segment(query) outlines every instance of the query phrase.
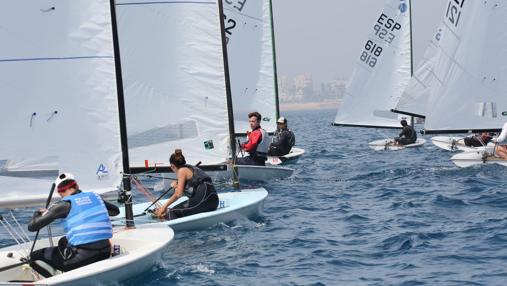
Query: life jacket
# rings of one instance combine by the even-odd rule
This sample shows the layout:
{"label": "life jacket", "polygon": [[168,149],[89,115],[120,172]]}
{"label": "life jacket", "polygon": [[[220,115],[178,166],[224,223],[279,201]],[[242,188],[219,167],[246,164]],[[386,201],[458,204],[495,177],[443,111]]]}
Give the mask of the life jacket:
{"label": "life jacket", "polygon": [[295,141],[295,135],[292,130],[288,129],[289,135],[290,133],[289,145],[291,148],[294,147],[296,142]]}
{"label": "life jacket", "polygon": [[257,155],[263,156],[267,156],[269,149],[271,140],[269,134],[264,129],[260,128],[259,129],[262,135],[262,139],[261,140],[258,144],[255,153],[256,151]]}
{"label": "life jacket", "polygon": [[207,174],[201,169],[197,167],[190,165],[185,165],[185,167],[191,169],[193,174],[193,175],[191,179],[186,181],[185,189],[184,194],[188,197],[192,197],[194,193],[194,190],[200,185],[204,183],[211,183],[212,181],[211,177]]}
{"label": "life jacket", "polygon": [[76,246],[112,238],[112,227],[106,206],[100,196],[92,192],[83,192],[63,198],[63,200],[71,202],[71,209],[64,221],[64,229],[66,232],[66,237],[71,246]]}

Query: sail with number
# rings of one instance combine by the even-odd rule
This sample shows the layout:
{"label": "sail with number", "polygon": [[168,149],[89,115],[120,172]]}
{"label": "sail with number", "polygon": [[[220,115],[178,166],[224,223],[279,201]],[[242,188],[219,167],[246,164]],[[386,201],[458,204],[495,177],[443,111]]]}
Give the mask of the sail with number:
{"label": "sail with number", "polygon": [[[505,57],[507,40],[507,0],[490,1],[449,0],[446,9],[444,19],[426,54],[425,58],[415,75],[409,87],[395,109],[409,113],[414,113],[426,116],[425,128],[427,133],[450,133],[500,129],[507,119],[507,58]],[[413,106],[416,102],[418,107]]]}
{"label": "sail with number", "polygon": [[219,13],[217,1],[199,0],[189,2],[175,1],[118,0],[117,5],[118,23],[125,97],[130,163],[132,167],[157,166],[167,166],[170,154],[176,149],[183,149],[188,163],[195,164],[200,161],[204,165],[223,163],[229,156],[229,133],[222,42]]}
{"label": "sail with number", "polygon": [[354,73],[347,87],[345,95],[337,114],[334,124],[344,126],[383,127],[387,128],[400,127],[398,115],[390,111],[399,99],[409,82],[411,75],[412,58],[411,43],[411,13],[410,0],[388,0],[379,16],[375,21],[367,40],[361,50]]}
{"label": "sail with number", "polygon": [[118,105],[110,3],[103,0],[83,0],[47,2],[13,0],[4,2],[0,11],[0,92],[2,99],[0,106],[0,165],[1,207],[40,205],[46,200],[49,188],[58,172],[69,172],[74,174],[83,190],[101,193],[115,191],[121,182],[122,163]]}
{"label": "sail with number", "polygon": [[276,62],[274,48],[274,34],[273,30],[271,0],[224,0],[225,28],[227,39],[227,48],[229,63],[235,125],[236,132],[243,133],[250,129],[248,122],[248,113],[255,111],[259,112],[263,117],[262,126],[269,132],[276,131],[276,122],[278,114],[278,99],[276,77]]}

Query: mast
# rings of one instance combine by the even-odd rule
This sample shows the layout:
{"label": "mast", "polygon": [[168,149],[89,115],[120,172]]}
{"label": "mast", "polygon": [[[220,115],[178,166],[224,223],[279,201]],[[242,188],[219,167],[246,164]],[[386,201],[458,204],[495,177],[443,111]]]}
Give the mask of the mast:
{"label": "mast", "polygon": [[[410,67],[411,75],[411,79],[413,76],[413,36],[412,15],[412,0],[408,0],[409,6],[409,24],[410,30],[409,28],[410,34],[410,63],[411,63]],[[413,129],[415,125],[415,123],[414,116],[411,116],[411,125]]]}
{"label": "mast", "polygon": [[120,131],[122,155],[123,173],[123,187],[120,194],[120,198],[125,202],[125,215],[127,228],[134,228],[134,219],[132,207],[132,200],[130,176],[130,168],[128,152],[127,130],[126,121],[124,96],[122,74],[120,55],[120,49],[119,45],[117,23],[116,19],[115,0],[110,0],[111,19],[114,50],[115,68],[117,88],[118,104]]}
{"label": "mast", "polygon": [[221,33],[222,45],[222,49],[224,65],[224,70],[226,89],[227,106],[229,131],[230,147],[232,158],[232,173],[233,187],[239,190],[239,182],[237,168],[235,164],[237,159],[236,146],[236,142],[234,120],[233,106],[231,86],[228,59],[227,44],[225,28],[225,18],[223,6],[223,0],[218,0]]}
{"label": "mast", "polygon": [[279,101],[279,96],[278,81],[277,70],[276,49],[275,31],[274,24],[274,18],[272,0],[269,0],[270,12],[271,29],[271,33],[273,57],[274,79],[275,89],[275,95],[276,113],[277,121],[280,116]]}
{"label": "mast", "polygon": [[[413,49],[413,35],[412,14],[412,0],[408,0],[409,6],[409,17],[410,39],[410,64],[411,78],[413,77],[414,71]],[[425,115],[418,114],[399,110],[395,107],[390,110],[391,112],[409,116],[411,117],[411,122],[412,128],[415,122],[414,117],[425,119]]]}

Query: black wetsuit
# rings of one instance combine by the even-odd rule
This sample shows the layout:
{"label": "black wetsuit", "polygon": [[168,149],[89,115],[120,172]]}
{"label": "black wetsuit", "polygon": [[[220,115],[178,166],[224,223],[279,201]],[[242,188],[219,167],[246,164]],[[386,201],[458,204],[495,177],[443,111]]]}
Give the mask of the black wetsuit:
{"label": "black wetsuit", "polygon": [[[31,256],[32,261],[42,260],[60,271],[69,271],[110,257],[111,253],[111,246],[109,240],[102,240],[77,246],[73,246],[69,245],[66,237],[64,236],[59,241],[57,246],[40,249],[33,252]],[[28,226],[28,231],[36,231],[41,229],[48,225],[56,219],[63,219],[67,217],[71,209],[71,202],[62,200],[52,205],[43,216],[38,210],[34,213],[33,217]],[[104,201],[106,207],[110,216],[115,216],[119,214],[119,209],[114,205]],[[31,263],[32,267],[43,276],[48,276],[47,271],[35,263]],[[75,193],[80,193],[80,190]]]}
{"label": "black wetsuit", "polygon": [[486,145],[491,141],[493,137],[489,135],[483,135],[479,134],[477,135],[469,136],[464,138],[464,142],[466,146],[473,147],[481,147]]}
{"label": "black wetsuit", "polygon": [[168,210],[166,218],[170,220],[182,217],[216,210],[219,204],[219,199],[210,177],[205,172],[198,168],[187,164],[186,167],[192,170],[193,175],[191,179],[186,182],[185,190],[184,194],[188,197],[187,201],[176,206]]}
{"label": "black wetsuit", "polygon": [[405,125],[400,133],[398,138],[394,138],[396,139],[394,140],[402,145],[407,145],[415,143],[417,139],[417,135],[416,132],[413,127],[412,127],[408,125],[406,127]]}
{"label": "black wetsuit", "polygon": [[286,128],[287,129],[277,130],[274,135],[274,140],[270,145],[268,155],[273,156],[282,156],[288,154],[292,148],[295,144],[295,137],[294,133],[290,130]]}

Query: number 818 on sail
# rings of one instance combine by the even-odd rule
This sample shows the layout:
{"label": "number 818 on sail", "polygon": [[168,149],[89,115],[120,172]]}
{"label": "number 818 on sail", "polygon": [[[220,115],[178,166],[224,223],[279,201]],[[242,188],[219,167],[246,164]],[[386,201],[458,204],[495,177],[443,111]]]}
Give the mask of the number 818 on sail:
{"label": "number 818 on sail", "polygon": [[360,60],[372,68],[376,66],[378,59],[382,53],[383,49],[383,48],[379,46],[372,41],[368,40],[365,46],[365,50],[361,53]]}

